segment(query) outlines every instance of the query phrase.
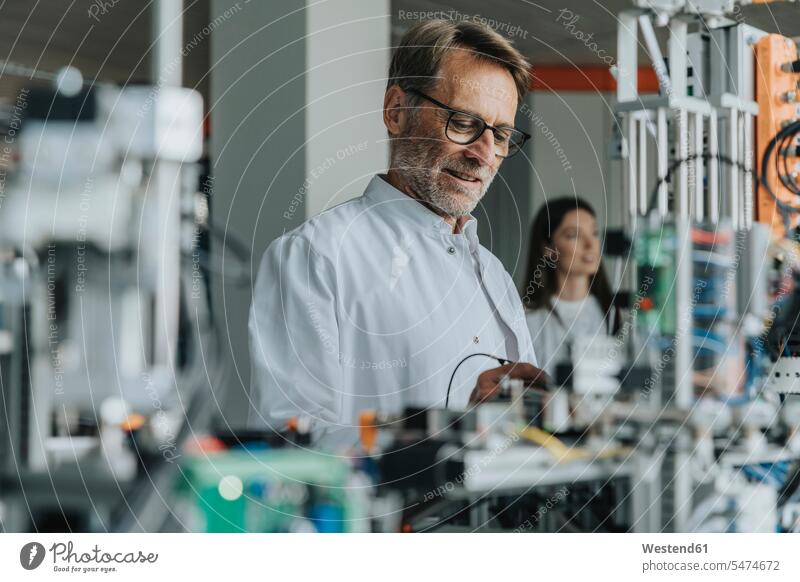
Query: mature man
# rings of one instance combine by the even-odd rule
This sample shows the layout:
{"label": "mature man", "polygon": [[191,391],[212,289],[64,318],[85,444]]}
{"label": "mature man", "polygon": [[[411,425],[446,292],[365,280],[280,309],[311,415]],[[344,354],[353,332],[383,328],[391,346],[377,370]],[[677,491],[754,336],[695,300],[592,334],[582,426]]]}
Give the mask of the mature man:
{"label": "mature man", "polygon": [[328,210],[273,242],[262,259],[249,320],[255,404],[250,423],[281,430],[290,417],[310,419],[314,441],[324,446],[348,445],[356,440],[359,413],[365,409],[399,414],[406,405],[463,407],[493,396],[503,375],[534,381],[539,375],[520,300],[509,275],[496,257],[478,243],[476,219],[470,214],[484,195],[504,158],[517,153],[528,136],[513,126],[516,109],[527,89],[529,64],[504,37],[477,23],[436,20],[418,24],[407,33],[393,56],[384,101],[384,120],[390,139],[390,168],[386,175],[373,177],[363,196]]}

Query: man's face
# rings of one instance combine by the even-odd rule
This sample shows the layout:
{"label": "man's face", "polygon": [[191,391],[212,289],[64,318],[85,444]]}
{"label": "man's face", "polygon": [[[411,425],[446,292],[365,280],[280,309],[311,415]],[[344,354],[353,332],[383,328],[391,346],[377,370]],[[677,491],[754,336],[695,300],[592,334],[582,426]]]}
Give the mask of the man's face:
{"label": "man's face", "polygon": [[[502,160],[495,155],[493,133],[488,129],[473,144],[461,145],[451,142],[445,135],[448,112],[422,99],[419,108],[410,113],[406,128],[395,138],[393,166],[420,198],[447,215],[458,217],[469,215],[484,195],[496,173]],[[501,66],[476,59],[464,50],[455,50],[447,57],[440,73],[440,79],[429,95],[452,108],[477,115],[491,126],[513,126],[517,103],[517,90],[511,74]]]}

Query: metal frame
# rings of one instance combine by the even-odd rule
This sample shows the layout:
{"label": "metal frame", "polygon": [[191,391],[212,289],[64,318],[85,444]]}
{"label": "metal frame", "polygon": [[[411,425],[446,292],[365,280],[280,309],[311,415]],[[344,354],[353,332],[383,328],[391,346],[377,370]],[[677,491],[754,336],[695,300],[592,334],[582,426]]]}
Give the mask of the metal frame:
{"label": "metal frame", "polygon": [[[761,32],[742,24],[701,33],[689,31],[689,23],[697,18],[680,11],[688,10],[682,1],[663,2],[658,12],[638,10],[624,11],[618,18],[618,81],[615,111],[623,126],[623,191],[622,206],[624,222],[633,238],[643,216],[654,213],[660,221],[675,221],[678,242],[675,282],[676,301],[673,372],[660,388],[665,404],[688,412],[693,400],[691,332],[693,289],[690,231],[692,223],[730,219],[734,229],[749,229],[753,223],[753,177],[742,177],[742,170],[752,170],[753,123],[759,109],[753,99],[753,69],[751,45]],[[657,509],[646,504],[641,491],[634,505],[645,521],[644,530],[657,531],[665,527],[682,532],[691,511],[692,479],[684,465],[690,455],[688,446],[679,445],[667,452],[667,463],[647,464],[647,470],[660,473],[659,485],[669,484]],[[639,95],[635,82],[639,46],[638,31],[659,79],[660,95]],[[653,30],[657,19],[663,23],[668,14],[668,74]],[[694,59],[703,59],[692,80],[693,90],[706,89],[708,94],[688,94],[689,47]],[[648,148],[647,132],[653,134],[655,148]],[[708,8],[721,9],[721,2],[706,2]],[[674,193],[674,203],[668,201],[670,184]],[[646,487],[647,496],[656,493],[653,487]],[[654,201],[649,193],[658,184]],[[669,186],[664,180],[671,170]],[[648,175],[654,166],[658,175]]]}

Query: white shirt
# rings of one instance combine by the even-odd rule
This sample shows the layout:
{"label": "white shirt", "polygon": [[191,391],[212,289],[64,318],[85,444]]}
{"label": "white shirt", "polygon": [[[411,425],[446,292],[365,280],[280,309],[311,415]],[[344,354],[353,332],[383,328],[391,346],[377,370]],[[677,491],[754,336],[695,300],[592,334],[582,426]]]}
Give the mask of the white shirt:
{"label": "white shirt", "polygon": [[[448,383],[456,365],[467,355],[484,351],[515,361],[536,362],[519,295],[499,260],[477,242],[477,220],[470,218],[461,234],[453,234],[450,226],[434,213],[377,176],[371,180],[364,195],[330,209],[274,241],[264,254],[254,289],[249,322],[251,360],[253,364],[252,391],[255,403],[249,423],[254,426],[283,429],[289,417],[310,417],[314,442],[336,447],[357,442],[359,413],[367,409],[396,415],[407,406],[444,406]],[[450,395],[450,408],[465,408],[480,372],[500,365],[493,359],[473,356],[458,369]]]}
{"label": "white shirt", "polygon": [[535,351],[544,370],[553,378],[558,364],[568,359],[568,352],[574,338],[582,336],[593,336],[607,333],[607,326],[603,311],[598,301],[592,294],[586,298],[575,302],[554,298],[552,302],[558,317],[549,309],[543,308],[528,312],[526,317],[528,326],[533,342]]}

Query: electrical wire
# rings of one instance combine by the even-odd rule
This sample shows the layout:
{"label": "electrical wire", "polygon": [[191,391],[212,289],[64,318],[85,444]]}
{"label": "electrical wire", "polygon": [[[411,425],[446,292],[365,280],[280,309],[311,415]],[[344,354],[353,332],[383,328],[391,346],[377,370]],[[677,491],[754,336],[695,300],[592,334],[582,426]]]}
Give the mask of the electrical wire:
{"label": "electrical wire", "polygon": [[[800,207],[791,205],[779,199],[777,195],[771,188],[768,182],[768,172],[765,170],[770,167],[770,159],[776,147],[779,143],[783,143],[785,139],[793,137],[800,133],[800,121],[795,121],[782,129],[768,142],[763,154],[761,167],[765,169],[757,183],[768,193],[775,203],[782,215],[784,222],[788,222],[788,214],[793,213],[800,212]],[[786,156],[784,151],[779,150],[778,154]],[[777,170],[777,157],[776,159],[776,172]]]}
{"label": "electrical wire", "polygon": [[713,156],[709,153],[704,153],[700,154],[694,154],[685,158],[675,161],[667,170],[664,176],[660,177],[657,181],[651,193],[648,205],[650,213],[655,210],[659,187],[670,179],[674,171],[683,165],[691,161],[701,158],[706,161],[714,157],[718,162],[731,167],[739,168],[746,174],[751,174],[753,170],[748,170],[744,165],[727,157],[718,155]]}
{"label": "electrical wire", "polygon": [[466,361],[473,357],[480,356],[491,358],[497,360],[501,366],[512,362],[511,360],[487,353],[474,353],[465,357],[457,364],[452,373],[448,385],[446,394],[445,409],[447,409],[449,404],[449,398],[453,381],[456,373],[460,366]]}
{"label": "electrical wire", "polygon": [[[781,182],[791,191],[796,195],[800,196],[800,189],[798,189],[797,185],[791,178],[791,173],[788,167],[788,159],[789,155],[787,154],[788,148],[787,142],[791,143],[795,139],[795,135],[786,135],[781,141],[778,147],[779,156],[776,156],[776,173],[780,178]],[[781,158],[782,174],[778,169],[777,159]]]}

